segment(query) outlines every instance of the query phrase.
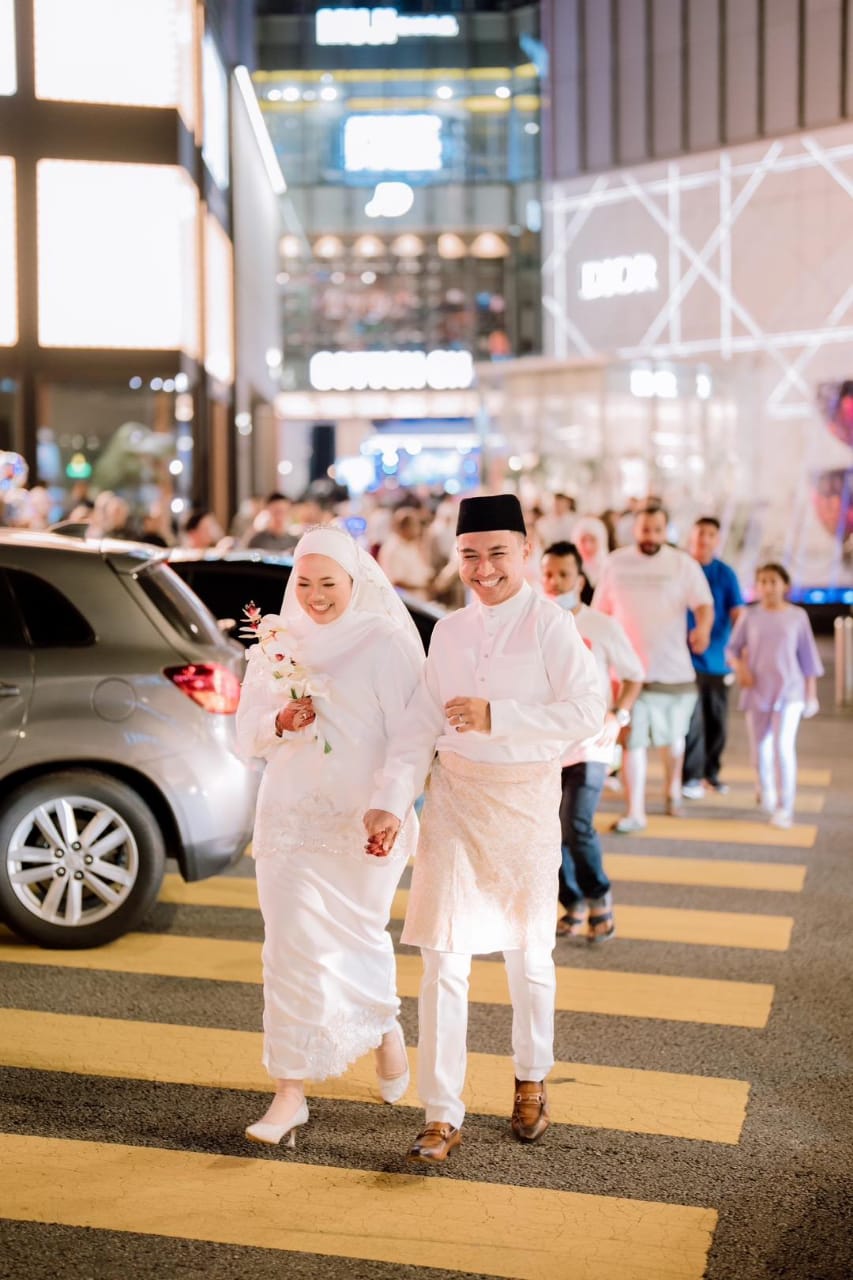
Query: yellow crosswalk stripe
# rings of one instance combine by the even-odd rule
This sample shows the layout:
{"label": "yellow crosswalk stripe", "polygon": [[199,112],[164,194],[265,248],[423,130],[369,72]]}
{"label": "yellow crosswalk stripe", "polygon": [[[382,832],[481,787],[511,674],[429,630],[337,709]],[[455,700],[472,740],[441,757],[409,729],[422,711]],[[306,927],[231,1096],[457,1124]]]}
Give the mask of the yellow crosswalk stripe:
{"label": "yellow crosswalk stripe", "polygon": [[[709,817],[705,818],[674,818],[661,815],[649,815],[646,828],[631,838],[650,839],[669,839],[683,844],[702,841],[720,844],[742,844],[783,848],[813,848],[817,835],[817,826],[799,823],[786,830],[773,827],[767,822]],[[597,813],[594,826],[601,833],[610,835],[617,817],[616,813]]]}
{"label": "yellow crosswalk stripe", "polygon": [[[769,1015],[774,988],[769,984],[557,967],[557,1006],[558,1010],[747,1027],[764,1027]],[[261,981],[259,944],[240,941],[147,934],[129,934],[109,945],[92,951],[50,951],[21,943],[13,938],[0,938],[0,962],[226,981],[254,983]],[[489,1004],[507,1004],[508,996],[503,965],[477,960],[472,964],[471,1000]],[[398,992],[401,996],[417,997],[422,962],[418,956],[403,955],[397,957]]]}
{"label": "yellow crosswalk stripe", "polygon": [[438,1268],[524,1280],[614,1280],[701,1280],[717,1216],[711,1209],[480,1182],[318,1166],[287,1160],[265,1160],[110,1144],[0,1134],[0,1159],[5,1185],[3,1212],[7,1218],[341,1257]]}
{"label": "yellow crosswalk stripe", "polygon": [[609,877],[618,882],[632,882],[799,893],[803,889],[807,868],[801,864],[792,864],[614,853],[605,853],[604,860],[605,869]]}
{"label": "yellow crosswalk stripe", "polygon": [[[756,803],[754,789],[749,787],[733,787],[726,795],[720,795],[707,788],[705,795],[701,800],[687,802],[689,813],[705,809],[715,812],[720,810],[735,809],[759,813]],[[817,815],[823,813],[827,796],[822,792],[804,791],[797,794],[795,808],[797,813]]]}
{"label": "yellow crosswalk stripe", "polygon": [[[261,1064],[260,1033],[8,1009],[0,1010],[0,1064],[19,1068],[240,1090],[268,1091],[271,1083]],[[740,1139],[750,1085],[745,1081],[557,1061],[548,1082],[551,1119],[558,1123],[733,1144]],[[466,1100],[470,1112],[505,1116],[511,1106],[511,1067],[507,1057],[475,1053],[469,1055]],[[371,1054],[351,1067],[344,1077],[327,1080],[309,1087],[309,1096],[380,1104]],[[414,1085],[410,1087],[404,1105],[419,1106]],[[409,1048],[413,1082],[416,1077],[417,1049]]]}
{"label": "yellow crosswalk stripe", "polygon": [[[699,945],[711,945],[784,951],[789,947],[793,919],[782,916],[622,905],[618,909],[619,936],[625,939],[676,942]],[[234,877],[186,885],[179,876],[168,876],[161,892],[161,901],[186,904],[225,907],[258,907],[254,880]],[[396,891],[392,906],[392,919],[402,920],[406,912],[409,894],[407,889]]]}
{"label": "yellow crosswalk stripe", "polygon": [[[731,762],[726,760],[721,776],[728,783],[747,783],[755,785],[755,770],[747,761]],[[810,767],[797,767],[797,786],[830,787],[832,779],[831,769]],[[648,774],[650,779],[659,780],[663,778],[662,764],[651,753],[649,761]]]}
{"label": "yellow crosswalk stripe", "polygon": [[[606,853],[604,860],[607,875],[616,882],[635,882],[674,885],[776,891],[798,893],[802,891],[807,868],[801,864],[794,864]],[[178,874],[167,874],[164,880],[158,900],[172,904],[226,908],[258,909],[254,877],[218,876],[204,881],[187,883]],[[401,919],[405,910],[405,900],[395,899],[393,916]]]}

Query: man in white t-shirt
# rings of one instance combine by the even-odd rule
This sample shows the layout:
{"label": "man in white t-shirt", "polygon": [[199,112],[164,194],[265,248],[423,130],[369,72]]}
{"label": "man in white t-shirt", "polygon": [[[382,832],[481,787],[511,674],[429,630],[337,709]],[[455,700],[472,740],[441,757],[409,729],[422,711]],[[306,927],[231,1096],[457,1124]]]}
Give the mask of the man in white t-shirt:
{"label": "man in white t-shirt", "polygon": [[566,912],[557,925],[557,935],[599,943],[615,935],[611,884],[604,870],[600,840],[594,826],[594,817],[618,736],[631,723],[631,708],[642,689],[644,670],[620,623],[580,602],[586,581],[582,571],[583,562],[579,548],[569,541],[559,541],[546,548],[542,561],[542,587],[545,594],[574,615],[576,628],[595,659],[599,685],[608,708],[612,702],[611,679],[619,685],[614,704],[607,714],[602,732],[573,745],[562,761],[561,833],[562,863],[559,874],[559,899]]}
{"label": "man in white t-shirt", "polygon": [[[634,707],[631,728],[626,745],[623,769],[628,811],[612,829],[624,835],[646,828],[645,792],[648,746],[661,747],[664,762],[666,813],[681,817],[681,780],[686,735],[697,696],[695,677],[691,654],[703,654],[709,643],[714,614],[712,594],[700,565],[685,552],[666,544],[668,516],[662,507],[648,507],[636,514],[634,529],[635,546],[617,549],[606,559],[593,601],[593,607],[620,620],[645,669],[643,690]],[[686,613],[689,608],[695,615],[695,627],[686,634]]]}

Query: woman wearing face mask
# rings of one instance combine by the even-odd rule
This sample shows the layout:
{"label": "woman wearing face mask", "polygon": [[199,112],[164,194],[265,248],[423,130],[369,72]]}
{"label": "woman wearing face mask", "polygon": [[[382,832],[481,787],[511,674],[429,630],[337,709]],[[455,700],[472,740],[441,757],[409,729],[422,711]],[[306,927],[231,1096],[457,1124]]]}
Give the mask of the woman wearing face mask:
{"label": "woman wearing face mask", "polygon": [[[408,1086],[407,1055],[400,1025],[393,946],[386,929],[395,890],[416,840],[416,819],[410,818],[389,859],[365,854],[362,814],[375,772],[384,762],[388,737],[418,682],[425,655],[413,622],[382,570],[344,531],[328,528],[308,531],[297,545],[274,644],[252,647],[236,721],[241,753],[267,760],[259,794],[253,843],[260,906],[264,920],[264,1065],[275,1083],[275,1095],[264,1117],[245,1131],[254,1142],[295,1145],[295,1129],[309,1120],[303,1082],[337,1076],[370,1049],[376,1049],[377,1086],[385,1102],[399,1101]],[[310,697],[290,697],[287,681],[274,678],[276,650],[297,661],[317,691]]]}
{"label": "woman wearing face mask", "polygon": [[615,934],[611,884],[604,871],[600,841],[594,826],[594,815],[620,732],[630,723],[632,705],[641,691],[644,675],[642,665],[618,620],[593,610],[580,601],[585,583],[580,550],[573,542],[557,542],[545,550],[542,561],[542,587],[545,594],[573,614],[577,629],[596,660],[602,694],[610,705],[612,681],[619,686],[614,706],[607,714],[602,732],[595,738],[574,744],[563,762],[561,816],[562,840],[562,864],[559,874],[559,899],[566,912],[557,925],[557,935],[599,943]]}

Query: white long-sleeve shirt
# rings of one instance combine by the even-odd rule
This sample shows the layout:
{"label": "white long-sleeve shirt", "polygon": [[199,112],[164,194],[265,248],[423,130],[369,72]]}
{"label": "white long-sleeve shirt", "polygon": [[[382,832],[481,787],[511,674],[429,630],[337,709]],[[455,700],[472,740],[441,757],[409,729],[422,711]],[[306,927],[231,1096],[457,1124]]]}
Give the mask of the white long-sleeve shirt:
{"label": "white long-sleeve shirt", "polygon": [[[385,768],[379,773],[371,806],[403,818],[422,787],[436,750],[454,752],[473,761],[485,763],[544,762],[562,757],[570,744],[600,732],[606,710],[593,657],[580,638],[571,615],[535,593],[525,582],[517,594],[498,606],[488,607],[477,601],[440,621],[433,632],[427,663],[398,730],[390,742]],[[444,705],[455,697],[483,698],[490,703],[491,731],[458,733],[445,716]]]}

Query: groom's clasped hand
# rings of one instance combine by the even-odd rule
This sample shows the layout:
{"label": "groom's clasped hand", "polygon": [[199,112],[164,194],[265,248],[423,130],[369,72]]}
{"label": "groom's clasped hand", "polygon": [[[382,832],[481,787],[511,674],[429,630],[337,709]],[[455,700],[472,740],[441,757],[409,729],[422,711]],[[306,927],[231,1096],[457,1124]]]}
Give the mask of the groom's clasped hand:
{"label": "groom's clasped hand", "polygon": [[364,825],[368,837],[365,847],[365,853],[377,857],[385,857],[391,852],[400,828],[400,821],[396,816],[388,811],[374,809],[367,812],[364,817]]}

